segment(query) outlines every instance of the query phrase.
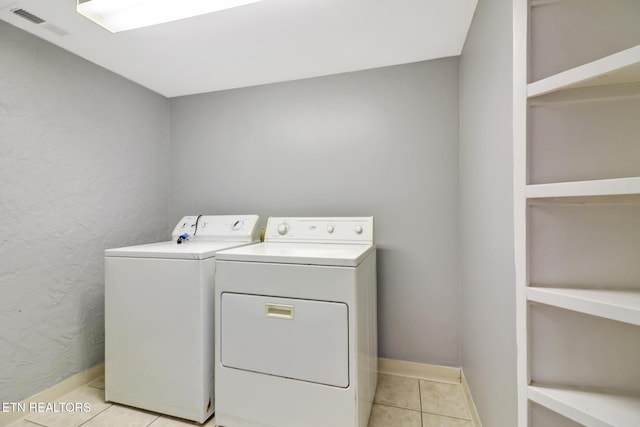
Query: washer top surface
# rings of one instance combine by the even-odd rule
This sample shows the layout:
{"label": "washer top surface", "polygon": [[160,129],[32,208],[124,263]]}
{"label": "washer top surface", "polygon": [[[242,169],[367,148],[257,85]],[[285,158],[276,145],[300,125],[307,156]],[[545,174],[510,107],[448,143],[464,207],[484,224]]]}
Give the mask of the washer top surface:
{"label": "washer top surface", "polygon": [[216,255],[216,260],[293,264],[328,266],[356,267],[374,250],[375,246],[371,244],[327,244],[305,243],[284,243],[266,242],[222,251]]}
{"label": "washer top surface", "polygon": [[[170,259],[182,259],[199,260],[213,257],[218,251],[257,242],[259,238],[258,215],[193,215],[183,217],[174,229],[172,236],[174,240],[147,244],[109,249],[105,250],[105,257],[151,258]],[[183,242],[178,245],[177,241]]]}
{"label": "washer top surface", "polygon": [[179,259],[200,260],[214,257],[218,251],[249,244],[249,242],[226,242],[200,241],[186,242],[178,245],[175,241],[168,241],[139,245],[105,250],[105,257],[149,258],[172,259]]}

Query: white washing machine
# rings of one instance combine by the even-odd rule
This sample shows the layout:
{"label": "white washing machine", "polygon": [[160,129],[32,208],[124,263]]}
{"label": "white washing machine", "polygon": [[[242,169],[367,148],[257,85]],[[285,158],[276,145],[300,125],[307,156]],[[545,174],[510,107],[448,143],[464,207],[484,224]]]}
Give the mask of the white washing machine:
{"label": "white washing machine", "polygon": [[376,253],[373,241],[373,217],[359,218],[269,218],[263,243],[219,252],[216,259],[216,410],[216,422],[221,427],[367,427],[377,382]]}
{"label": "white washing machine", "polygon": [[184,217],[173,231],[173,241],[105,250],[105,396],[107,400],[203,423],[214,412],[214,290],[215,254],[220,250],[249,244],[259,240],[258,215],[223,216],[201,216]]}

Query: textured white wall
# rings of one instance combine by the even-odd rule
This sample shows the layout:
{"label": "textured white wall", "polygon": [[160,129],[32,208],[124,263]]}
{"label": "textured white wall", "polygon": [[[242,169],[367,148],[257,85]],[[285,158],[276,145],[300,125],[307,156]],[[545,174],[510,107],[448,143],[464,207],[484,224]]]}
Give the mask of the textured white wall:
{"label": "textured white wall", "polygon": [[516,425],[516,347],[515,324],[515,281],[513,227],[512,73],[512,0],[480,0],[460,61],[460,229],[462,256],[461,274],[462,288],[462,365],[483,424],[489,427],[512,427]]}
{"label": "textured white wall", "polygon": [[378,251],[379,351],[382,357],[421,362],[459,366],[459,297],[457,227],[458,151],[458,58],[437,60],[311,79],[171,99],[172,181],[170,223],[186,213],[258,213],[265,219],[269,216],[374,215]]}
{"label": "textured white wall", "polygon": [[168,124],[168,100],[0,21],[0,401],[17,401],[102,361],[104,356],[103,299],[103,250],[108,247],[151,241],[168,236],[167,207],[169,131]]}

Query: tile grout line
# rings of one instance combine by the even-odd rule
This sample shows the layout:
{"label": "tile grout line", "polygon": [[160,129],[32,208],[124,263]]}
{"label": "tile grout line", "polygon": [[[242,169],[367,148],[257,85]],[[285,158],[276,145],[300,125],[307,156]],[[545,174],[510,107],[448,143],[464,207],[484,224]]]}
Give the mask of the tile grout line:
{"label": "tile grout line", "polygon": [[420,410],[416,409],[408,408],[400,406],[393,405],[391,404],[374,402],[375,405],[383,406],[392,408],[404,410],[414,412],[421,412]]}
{"label": "tile grout line", "polygon": [[421,388],[421,382],[418,378],[418,394],[420,406],[420,427],[423,427],[424,423],[423,414],[422,400],[421,393],[422,395]]}
{"label": "tile grout line", "polygon": [[108,409],[114,405],[110,404],[109,405],[101,411],[97,413],[96,414],[85,421],[77,425],[80,427],[84,425],[94,418],[98,416],[100,414],[104,412]]}
{"label": "tile grout line", "polygon": [[[424,424],[424,414],[434,415],[434,416],[452,419],[471,422],[473,426],[473,420],[471,414],[471,410],[464,394],[464,389],[461,382],[459,385],[463,393],[463,399],[465,407],[467,414],[467,418],[462,417],[454,415],[446,414],[439,413],[430,411],[425,411],[423,407],[421,395],[422,395],[422,389],[421,384],[423,380],[419,380],[419,389],[421,420]],[[441,382],[441,381],[424,380],[424,381]]]}
{"label": "tile grout line", "polygon": [[154,423],[160,418],[160,415],[158,415],[157,417],[148,424],[145,426],[148,427],[150,426]]}
{"label": "tile grout line", "polygon": [[465,421],[473,421],[467,418],[461,418],[457,416],[451,415],[440,414],[426,411],[422,413],[433,415],[439,417],[448,418]]}

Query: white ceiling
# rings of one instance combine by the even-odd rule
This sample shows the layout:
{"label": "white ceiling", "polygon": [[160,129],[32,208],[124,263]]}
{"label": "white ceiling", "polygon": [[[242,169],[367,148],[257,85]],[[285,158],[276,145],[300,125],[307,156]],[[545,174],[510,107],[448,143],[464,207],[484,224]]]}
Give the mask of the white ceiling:
{"label": "white ceiling", "polygon": [[[0,15],[1,19],[167,97],[172,97],[339,73],[460,55],[476,5],[477,0],[267,0],[224,11],[141,29],[112,34],[75,12],[76,0],[0,0]],[[12,8],[23,8],[48,22],[35,25],[11,13]],[[60,35],[54,30],[63,30],[68,35]]]}

